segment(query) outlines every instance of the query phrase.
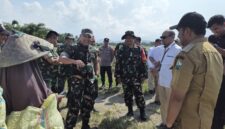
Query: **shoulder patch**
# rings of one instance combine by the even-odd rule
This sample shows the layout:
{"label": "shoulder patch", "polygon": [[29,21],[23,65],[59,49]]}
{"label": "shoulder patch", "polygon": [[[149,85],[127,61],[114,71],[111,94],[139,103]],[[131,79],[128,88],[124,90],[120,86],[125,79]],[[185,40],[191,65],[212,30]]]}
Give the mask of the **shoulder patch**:
{"label": "shoulder patch", "polygon": [[171,65],[170,69],[174,69],[174,68],[178,70],[181,68],[183,60],[184,60],[184,56],[182,55],[177,55],[172,66]]}
{"label": "shoulder patch", "polygon": [[175,65],[175,69],[178,70],[182,67],[183,63],[183,59],[179,58],[178,58]]}

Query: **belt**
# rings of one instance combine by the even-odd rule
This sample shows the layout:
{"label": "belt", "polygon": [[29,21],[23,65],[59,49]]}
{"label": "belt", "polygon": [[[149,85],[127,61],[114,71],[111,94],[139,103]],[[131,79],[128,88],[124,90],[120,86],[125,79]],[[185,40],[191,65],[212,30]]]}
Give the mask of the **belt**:
{"label": "belt", "polygon": [[74,78],[83,79],[83,77],[79,75],[73,75],[69,78]]}

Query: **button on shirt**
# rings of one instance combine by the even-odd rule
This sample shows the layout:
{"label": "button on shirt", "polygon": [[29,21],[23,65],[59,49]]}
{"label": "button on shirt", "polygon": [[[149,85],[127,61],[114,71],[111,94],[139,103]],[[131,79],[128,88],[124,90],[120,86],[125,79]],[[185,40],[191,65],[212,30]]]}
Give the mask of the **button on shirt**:
{"label": "button on shirt", "polygon": [[109,46],[107,47],[102,46],[99,50],[101,60],[100,65],[101,66],[111,66],[112,60],[113,62],[114,55],[113,48]]}
{"label": "button on shirt", "polygon": [[180,111],[176,120],[178,127],[182,127],[182,129],[211,129],[211,125],[213,117],[214,111],[214,107],[215,107],[218,95],[222,80],[222,74],[223,65],[221,55],[217,51],[211,44],[207,42],[207,39],[203,38],[199,38],[194,40],[186,46],[183,49],[176,58],[172,69],[173,73],[173,79],[171,82],[171,88],[175,90],[183,91],[187,92]]}
{"label": "button on shirt", "polygon": [[164,54],[165,51],[166,53],[164,57],[161,62],[161,67],[159,73],[159,85],[164,87],[168,87],[169,88],[171,83],[172,77],[172,70],[170,69],[173,64],[174,61],[176,56],[177,56],[182,49],[181,48],[181,47],[174,43],[170,44],[167,48],[164,48],[164,52],[162,53]]}

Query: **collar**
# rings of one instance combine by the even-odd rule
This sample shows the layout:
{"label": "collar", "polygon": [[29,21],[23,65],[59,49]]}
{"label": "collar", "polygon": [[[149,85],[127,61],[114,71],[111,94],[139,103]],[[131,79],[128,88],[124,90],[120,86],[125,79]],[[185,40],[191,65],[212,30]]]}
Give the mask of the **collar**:
{"label": "collar", "polygon": [[207,40],[207,39],[203,37],[204,38],[198,38],[193,40],[181,50],[184,52],[188,52],[195,46],[197,45],[195,44],[202,42],[206,42]]}
{"label": "collar", "polygon": [[172,42],[170,45],[165,48],[165,49],[169,49],[176,44],[174,43],[176,42]]}

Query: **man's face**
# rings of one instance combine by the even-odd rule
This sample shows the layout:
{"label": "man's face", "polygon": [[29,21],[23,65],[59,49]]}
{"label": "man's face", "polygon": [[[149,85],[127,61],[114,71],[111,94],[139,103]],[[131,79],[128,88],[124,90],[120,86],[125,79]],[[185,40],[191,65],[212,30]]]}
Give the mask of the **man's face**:
{"label": "man's face", "polygon": [[161,41],[157,41],[156,43],[155,41],[155,47],[157,47],[157,46],[161,45]]}
{"label": "man's face", "polygon": [[81,34],[79,40],[82,45],[88,46],[91,42],[91,35],[87,34]]}
{"label": "man's face", "polygon": [[135,39],[135,44],[138,46],[142,45],[141,44],[138,39]]}
{"label": "man's face", "polygon": [[109,42],[105,41],[104,42],[104,46],[108,46]]}
{"label": "man's face", "polygon": [[172,35],[167,32],[164,32],[161,37],[162,41],[162,43],[166,46],[167,46],[172,43],[174,39]]}
{"label": "man's face", "polygon": [[8,35],[0,33],[0,44],[3,43],[5,43],[8,38]]}
{"label": "man's face", "polygon": [[186,29],[182,28],[178,29],[179,34],[178,32],[178,37],[182,46],[186,46],[189,42],[187,35],[187,33]]}
{"label": "man's face", "polygon": [[92,34],[90,41],[91,45],[95,45],[95,38]]}
{"label": "man's face", "polygon": [[75,41],[73,39],[69,38],[65,38],[65,43],[66,45],[70,45]]}
{"label": "man's face", "polygon": [[57,45],[58,41],[58,36],[56,35],[52,35],[52,36],[47,39],[47,40],[55,46]]}
{"label": "man's face", "polygon": [[215,24],[213,24],[210,28],[210,29],[215,35],[216,36],[220,36],[225,34],[225,22],[223,25]]}
{"label": "man's face", "polygon": [[134,42],[134,37],[130,36],[126,36],[125,39],[125,44],[129,46],[130,44],[131,46]]}

